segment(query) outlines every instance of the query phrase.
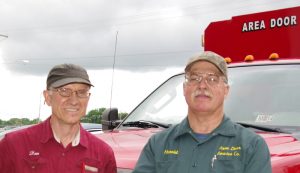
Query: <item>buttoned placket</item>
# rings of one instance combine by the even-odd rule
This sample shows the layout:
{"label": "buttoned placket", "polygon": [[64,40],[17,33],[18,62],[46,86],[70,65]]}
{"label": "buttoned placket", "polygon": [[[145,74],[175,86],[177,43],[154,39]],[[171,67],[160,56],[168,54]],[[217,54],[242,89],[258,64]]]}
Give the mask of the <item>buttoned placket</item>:
{"label": "buttoned placket", "polygon": [[193,140],[197,141],[197,143],[193,149],[191,160],[191,165],[188,172],[189,173],[199,172],[201,164],[203,164],[206,160],[207,162],[207,166],[208,164],[210,168],[211,167],[210,165],[211,163],[210,156],[208,156],[205,154],[202,153],[206,152],[204,148],[203,149],[203,145],[207,145],[206,143],[210,140],[217,135],[217,133],[213,133],[207,137],[207,139],[202,140],[198,140],[195,136],[192,131],[189,132]]}

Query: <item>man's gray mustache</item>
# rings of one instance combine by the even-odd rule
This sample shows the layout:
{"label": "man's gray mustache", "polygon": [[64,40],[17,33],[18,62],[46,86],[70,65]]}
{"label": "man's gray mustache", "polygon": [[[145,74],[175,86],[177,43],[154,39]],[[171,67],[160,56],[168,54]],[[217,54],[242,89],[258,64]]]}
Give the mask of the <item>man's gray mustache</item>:
{"label": "man's gray mustache", "polygon": [[209,91],[205,90],[197,90],[193,92],[192,95],[194,97],[201,95],[207,96],[208,97],[212,97],[212,95]]}

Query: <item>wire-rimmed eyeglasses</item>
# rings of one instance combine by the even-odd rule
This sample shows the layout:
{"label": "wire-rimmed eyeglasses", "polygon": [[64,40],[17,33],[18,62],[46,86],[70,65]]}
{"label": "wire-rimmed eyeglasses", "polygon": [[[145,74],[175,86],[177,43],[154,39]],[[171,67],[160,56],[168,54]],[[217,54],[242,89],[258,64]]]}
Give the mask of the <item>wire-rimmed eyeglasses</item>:
{"label": "wire-rimmed eyeglasses", "polygon": [[91,94],[89,90],[90,89],[84,89],[73,91],[74,90],[67,88],[63,88],[64,87],[60,88],[52,89],[49,90],[58,92],[60,96],[64,97],[68,97],[72,96],[73,93],[75,93],[77,97],[82,98],[88,98]]}
{"label": "wire-rimmed eyeglasses", "polygon": [[196,85],[200,83],[204,78],[205,83],[210,86],[217,86],[215,85],[219,84],[221,76],[218,75],[214,73],[193,73],[189,74],[185,74],[185,83],[189,84],[190,85]]}

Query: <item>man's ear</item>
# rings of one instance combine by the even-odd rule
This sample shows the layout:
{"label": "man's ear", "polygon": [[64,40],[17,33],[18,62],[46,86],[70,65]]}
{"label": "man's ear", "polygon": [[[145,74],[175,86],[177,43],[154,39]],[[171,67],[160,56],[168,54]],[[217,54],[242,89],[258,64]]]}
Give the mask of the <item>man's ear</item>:
{"label": "man's ear", "polygon": [[45,99],[44,104],[46,103],[48,106],[51,106],[51,98],[49,92],[51,91],[45,90],[43,91],[44,99]]}
{"label": "man's ear", "polygon": [[185,93],[186,87],[186,83],[184,81],[183,86],[183,93],[184,97],[185,95],[186,91]]}
{"label": "man's ear", "polygon": [[224,89],[225,89],[224,96],[225,100],[229,94],[230,88],[231,87],[227,84],[226,84]]}

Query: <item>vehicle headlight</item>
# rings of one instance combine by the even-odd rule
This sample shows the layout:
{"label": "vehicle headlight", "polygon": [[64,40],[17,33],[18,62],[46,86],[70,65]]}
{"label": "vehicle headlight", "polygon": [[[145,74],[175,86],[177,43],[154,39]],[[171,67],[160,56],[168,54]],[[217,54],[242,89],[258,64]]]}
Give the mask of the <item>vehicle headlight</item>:
{"label": "vehicle headlight", "polygon": [[117,173],[132,173],[133,170],[129,169],[118,168],[117,171]]}

